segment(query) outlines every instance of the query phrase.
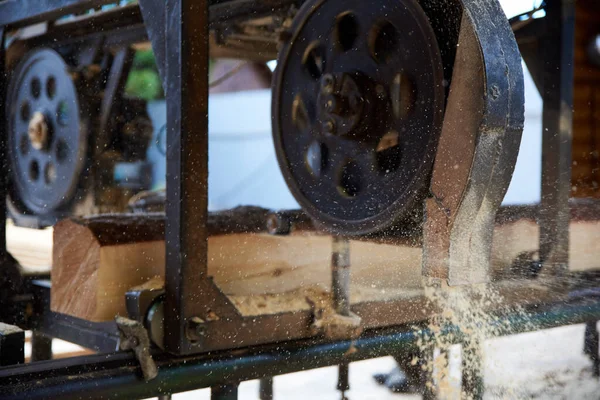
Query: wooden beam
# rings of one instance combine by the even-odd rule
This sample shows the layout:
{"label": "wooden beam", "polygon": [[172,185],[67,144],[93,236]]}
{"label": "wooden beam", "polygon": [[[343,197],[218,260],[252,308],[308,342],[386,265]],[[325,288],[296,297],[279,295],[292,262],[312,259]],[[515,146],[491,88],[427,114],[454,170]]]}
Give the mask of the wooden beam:
{"label": "wooden beam", "polygon": [[[116,314],[125,315],[124,292],[155,277],[164,278],[164,221],[162,215],[142,215],[65,220],[57,225],[54,232],[54,258],[52,276],[52,310],[93,321],[112,320]],[[331,285],[331,237],[311,231],[296,231],[289,235],[269,235],[248,219],[237,216],[240,224],[234,225],[228,216],[217,223],[214,217],[209,220],[208,273],[243,315],[303,310],[311,308],[306,298],[326,295]],[[421,247],[401,240],[395,243],[389,238],[385,241],[351,240],[351,300],[353,304],[421,296]],[[521,273],[526,276],[530,259],[535,258],[539,243],[538,209],[532,206],[503,208],[497,216],[491,262],[494,276],[498,279]],[[600,203],[579,201],[572,206],[570,269],[574,271],[600,268],[600,248],[594,244],[600,242]]]}

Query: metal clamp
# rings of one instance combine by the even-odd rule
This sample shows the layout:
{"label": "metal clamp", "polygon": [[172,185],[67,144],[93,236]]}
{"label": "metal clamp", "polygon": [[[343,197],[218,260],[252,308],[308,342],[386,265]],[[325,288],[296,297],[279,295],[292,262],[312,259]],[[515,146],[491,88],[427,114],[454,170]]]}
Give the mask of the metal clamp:
{"label": "metal clamp", "polygon": [[150,353],[150,341],[146,330],[141,322],[128,319],[123,317],[117,316],[115,319],[120,335],[119,346],[119,350],[133,350],[141,367],[144,378],[147,381],[154,379],[158,373],[157,367]]}
{"label": "metal clamp", "polygon": [[359,337],[363,330],[362,323],[362,319],[357,315],[351,312],[346,315],[339,314],[333,307],[330,299],[306,297],[306,300],[311,307],[313,315],[313,321],[311,327],[311,333],[314,335],[321,334],[326,338],[332,340],[342,340],[355,339]]}

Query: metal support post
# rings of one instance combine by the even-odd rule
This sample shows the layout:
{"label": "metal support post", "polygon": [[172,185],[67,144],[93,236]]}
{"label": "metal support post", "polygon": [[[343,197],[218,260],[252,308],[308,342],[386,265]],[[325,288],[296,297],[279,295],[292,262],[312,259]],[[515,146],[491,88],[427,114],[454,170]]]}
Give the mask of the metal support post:
{"label": "metal support post", "polygon": [[273,391],[273,377],[264,377],[266,378],[261,378],[259,382],[259,399],[262,400],[273,400],[274,396]]}
{"label": "metal support post", "polygon": [[194,317],[204,320],[207,314],[214,312],[218,314],[219,310],[211,310],[210,298],[215,298],[207,289],[207,236],[206,227],[207,211],[208,157],[208,0],[169,0],[161,3],[165,8],[166,28],[166,74],[165,87],[167,104],[167,179],[166,225],[165,328],[165,347],[169,352],[179,354],[197,352],[201,346],[199,339],[192,343],[186,332],[187,322]]}
{"label": "metal support post", "polygon": [[350,389],[349,378],[349,363],[343,363],[338,366],[338,378],[337,389],[341,394],[341,400],[347,400],[346,393]]}
{"label": "metal support post", "polygon": [[462,345],[462,395],[469,399],[478,400],[483,399],[484,391],[483,362],[483,356],[480,350],[480,344],[467,343]]}
{"label": "metal support post", "polygon": [[24,364],[24,342],[25,340],[24,331],[15,326],[6,324],[0,322],[0,366],[5,366],[19,364]]}
{"label": "metal support post", "polygon": [[239,383],[234,384],[228,384],[217,386],[211,387],[211,400],[238,400],[238,389]]}
{"label": "metal support post", "polygon": [[[6,92],[8,85],[8,77],[6,72],[5,27],[0,27],[0,122],[0,156],[0,198],[5,200],[7,196],[8,172],[7,174],[8,157],[6,149],[6,140],[7,136],[6,127],[8,105],[5,104]],[[7,261],[6,238],[6,228],[5,223],[0,223],[0,262]],[[0,202],[0,221],[6,221],[6,203],[4,200]]]}
{"label": "metal support post", "polygon": [[31,355],[31,362],[40,361],[51,360],[53,355],[52,350],[52,338],[41,333],[33,330],[31,340],[31,346],[32,350]]}
{"label": "metal support post", "polygon": [[[332,242],[332,284],[333,306],[336,312],[341,315],[346,316],[350,316],[350,243],[348,239],[334,236]],[[338,366],[338,381],[337,388],[341,393],[342,400],[346,400],[345,392],[350,389],[349,380],[349,363],[343,363]]]}
{"label": "metal support post", "polygon": [[568,202],[571,189],[571,179],[573,114],[574,54],[574,0],[548,1],[546,9],[546,31],[541,42],[542,61],[544,60],[542,76],[543,120],[542,175],[542,191],[540,221],[540,260],[550,274],[559,274],[568,267],[570,210]]}
{"label": "metal support post", "polygon": [[600,334],[597,328],[597,321],[596,321],[586,323],[586,326],[584,340],[584,352],[591,360],[593,364],[593,368],[594,376],[600,377],[600,356],[599,352],[600,344]]}
{"label": "metal support post", "polygon": [[337,313],[344,316],[350,316],[350,300],[349,296],[350,286],[350,243],[348,239],[334,236],[332,243],[332,282],[333,306]]}

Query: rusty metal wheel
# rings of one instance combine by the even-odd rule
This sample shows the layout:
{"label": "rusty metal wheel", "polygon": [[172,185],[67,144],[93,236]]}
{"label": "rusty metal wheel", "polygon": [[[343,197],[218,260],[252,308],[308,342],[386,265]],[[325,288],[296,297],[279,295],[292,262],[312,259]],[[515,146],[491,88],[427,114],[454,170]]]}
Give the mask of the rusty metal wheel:
{"label": "rusty metal wheel", "polygon": [[282,46],[275,76],[272,106],[273,132],[278,160],[285,179],[294,196],[308,214],[326,229],[339,234],[366,234],[381,230],[421,209],[423,199],[427,192],[435,151],[443,120],[445,101],[444,71],[441,52],[434,31],[426,14],[416,0],[380,0],[375,8],[372,3],[359,0],[337,1],[320,0],[306,2],[298,13],[291,28],[291,39]]}

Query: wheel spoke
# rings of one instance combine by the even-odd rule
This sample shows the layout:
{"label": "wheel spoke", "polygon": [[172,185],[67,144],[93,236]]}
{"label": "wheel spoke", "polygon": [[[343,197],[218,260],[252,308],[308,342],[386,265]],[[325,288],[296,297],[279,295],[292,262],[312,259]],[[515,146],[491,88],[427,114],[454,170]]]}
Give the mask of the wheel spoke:
{"label": "wheel spoke", "polygon": [[309,44],[306,49],[303,56],[302,60],[302,64],[305,70],[309,76],[316,80],[320,79],[321,76],[325,73],[326,67],[326,48],[321,42],[317,40]]}
{"label": "wheel spoke", "polygon": [[299,131],[303,133],[307,133],[311,129],[312,123],[312,118],[310,117],[309,110],[302,94],[298,93],[294,98],[292,105],[292,112],[291,114],[293,123]]}

